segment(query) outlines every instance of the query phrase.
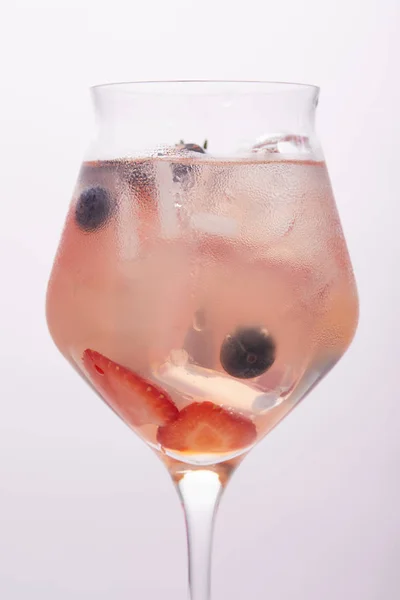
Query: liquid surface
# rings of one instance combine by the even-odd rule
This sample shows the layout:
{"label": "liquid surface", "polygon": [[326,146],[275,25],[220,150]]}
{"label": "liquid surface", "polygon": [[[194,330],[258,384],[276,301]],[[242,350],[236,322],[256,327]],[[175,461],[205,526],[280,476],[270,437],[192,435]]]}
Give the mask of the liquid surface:
{"label": "liquid surface", "polygon": [[158,451],[189,464],[215,464],[243,454],[278,423],[343,354],[354,335],[358,312],[355,284],[325,165],[321,162],[281,160],[215,161],[203,157],[92,162],[82,165],[49,285],[47,309],[50,331],[60,350],[119,416]]}

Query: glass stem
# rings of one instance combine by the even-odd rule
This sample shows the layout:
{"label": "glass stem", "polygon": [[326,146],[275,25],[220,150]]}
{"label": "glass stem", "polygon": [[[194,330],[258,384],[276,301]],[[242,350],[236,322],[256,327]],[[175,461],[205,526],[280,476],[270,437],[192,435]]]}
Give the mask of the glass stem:
{"label": "glass stem", "polygon": [[217,472],[205,469],[200,469],[186,472],[178,482],[177,487],[182,503],[185,515],[187,537],[188,553],[189,595],[190,600],[209,600],[210,593],[211,552],[215,517],[223,488]]}

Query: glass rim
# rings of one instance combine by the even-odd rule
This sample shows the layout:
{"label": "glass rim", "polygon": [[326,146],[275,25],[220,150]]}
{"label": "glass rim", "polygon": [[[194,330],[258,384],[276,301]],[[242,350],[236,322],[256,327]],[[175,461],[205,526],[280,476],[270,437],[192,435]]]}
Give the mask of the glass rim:
{"label": "glass rim", "polygon": [[[224,87],[237,86],[234,92],[245,93],[247,87],[247,92],[256,93],[267,93],[296,91],[308,91],[318,95],[320,91],[320,87],[316,85],[300,82],[276,81],[266,80],[202,79],[167,79],[165,80],[145,80],[113,82],[92,85],[89,89],[93,92],[112,91],[134,92],[163,93],[168,91],[179,91],[179,93],[189,92],[190,87],[200,88],[202,84],[206,86],[217,88],[212,93],[224,93],[230,90],[223,90]],[[200,94],[207,95],[210,91],[204,90],[200,90]]]}

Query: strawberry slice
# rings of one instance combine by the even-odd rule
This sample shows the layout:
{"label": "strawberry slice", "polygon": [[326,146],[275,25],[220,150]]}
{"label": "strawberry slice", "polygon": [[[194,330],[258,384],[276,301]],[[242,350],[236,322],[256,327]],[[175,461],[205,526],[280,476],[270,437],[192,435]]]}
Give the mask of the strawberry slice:
{"label": "strawberry slice", "polygon": [[147,424],[166,425],[178,417],[179,411],[165,391],[126,368],[116,363],[94,350],[86,349],[83,355],[83,363],[87,373],[93,385],[109,404],[129,425],[138,426]]}
{"label": "strawberry slice", "polygon": [[219,453],[239,450],[253,443],[257,434],[255,425],[248,419],[243,416],[227,410],[209,401],[192,403],[181,410],[177,419],[173,422],[158,429],[157,440],[163,447],[177,451],[195,453]]}

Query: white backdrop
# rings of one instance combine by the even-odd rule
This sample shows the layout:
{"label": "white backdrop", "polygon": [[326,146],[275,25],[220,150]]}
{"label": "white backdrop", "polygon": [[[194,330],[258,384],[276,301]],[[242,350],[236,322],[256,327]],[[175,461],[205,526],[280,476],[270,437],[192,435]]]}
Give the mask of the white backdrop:
{"label": "white backdrop", "polygon": [[221,506],[215,537],[213,598],[291,600],[394,600],[400,596],[400,488],[400,404],[398,388],[400,345],[399,233],[400,45],[400,3],[396,0],[285,0],[246,0],[235,10],[233,1],[153,0],[149,3],[91,0],[23,0],[5,3],[0,16],[1,86],[0,128],[1,178],[0,261],[2,287],[0,297],[0,597],[5,600],[76,600],[186,599],[186,565],[184,528],[179,502],[162,464],[89,390],[56,351],[47,332],[44,315],[45,288],[68,203],[93,122],[87,86],[108,81],[177,78],[271,79],[316,83],[322,87],[318,125],[359,286],[361,317],[357,338],[343,360],[305,402],[249,455],[231,482]]}

